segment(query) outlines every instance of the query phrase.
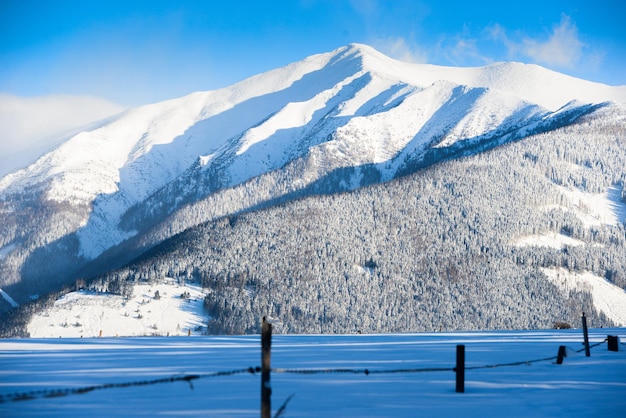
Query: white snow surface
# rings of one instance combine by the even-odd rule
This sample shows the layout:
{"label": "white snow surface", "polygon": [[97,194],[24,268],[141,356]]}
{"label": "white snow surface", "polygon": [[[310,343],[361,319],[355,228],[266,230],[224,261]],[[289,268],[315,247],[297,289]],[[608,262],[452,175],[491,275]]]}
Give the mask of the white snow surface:
{"label": "white snow surface", "polygon": [[[274,335],[272,339],[271,365],[273,369],[356,370],[362,373],[336,373],[302,374],[271,372],[271,403],[273,417],[284,404],[284,417],[450,417],[454,416],[477,417],[621,417],[626,407],[626,351],[624,343],[626,329],[592,329],[589,333],[591,357],[584,356],[581,330],[474,332],[368,335]],[[61,339],[0,339],[0,400],[0,417],[91,417],[182,416],[247,417],[258,416],[260,411],[260,374],[243,373],[227,376],[207,376],[212,373],[238,371],[261,365],[260,336],[245,336]],[[455,351],[458,344],[465,345],[465,393],[455,393]],[[606,335],[619,336],[619,352],[607,351]],[[554,363],[560,345],[566,346],[567,356],[560,366]],[[81,394],[61,395],[63,390],[96,387]],[[31,393],[35,396],[29,400],[13,401],[15,394]],[[203,378],[172,382],[167,379],[195,375]],[[410,373],[405,371],[439,367],[446,370]],[[159,381],[163,383],[123,386],[124,383]],[[487,368],[473,368],[512,363],[516,365]]]}
{"label": "white snow surface", "polygon": [[574,273],[562,268],[555,269],[551,268],[542,268],[542,270],[549,280],[558,286],[566,295],[571,290],[580,290],[589,292],[592,297],[594,307],[620,326],[626,326],[626,291],[615,285],[603,278],[588,272],[584,273]]}
{"label": "white snow surface", "polygon": [[431,141],[445,134],[438,146],[448,146],[459,140],[492,133],[505,122],[514,126],[531,116],[548,115],[574,100],[580,103],[617,102],[626,104],[626,86],[613,87],[573,78],[533,65],[502,63],[473,68],[457,68],[400,62],[385,56],[366,45],[353,44],[331,52],[312,56],[290,65],[258,75],[223,89],[194,93],[184,97],[129,110],[111,120],[74,136],[27,168],[0,179],[0,194],[18,193],[22,190],[43,190],[47,199],[92,207],[90,218],[75,226],[81,245],[80,255],[91,259],[133,235],[135,231],[121,231],[118,226],[122,215],[132,206],[139,203],[199,162],[208,170],[216,160],[222,177],[230,180],[225,186],[232,186],[284,166],[295,158],[308,154],[329,170],[369,163],[381,164],[384,179],[393,174],[405,155],[421,149]]}
{"label": "white snow surface", "polygon": [[551,111],[555,111],[574,99],[587,103],[596,103],[607,101],[626,102],[626,86],[615,87],[579,79],[549,70],[537,65],[512,62],[495,63],[484,67],[448,67],[425,64],[406,63],[394,60],[365,45],[355,45],[364,52],[366,65],[381,72],[415,85],[424,87],[441,80],[451,81],[456,84],[474,87],[484,87],[510,93],[528,102],[537,104]]}
{"label": "white snow surface", "polygon": [[[166,279],[158,284],[140,284],[134,286],[133,295],[128,299],[118,295],[82,291],[70,292],[55,302],[53,306],[34,315],[26,328],[32,338],[136,336],[166,335],[170,336],[191,334],[196,336],[206,330],[207,316],[203,311],[204,292],[200,287],[190,284],[179,285],[172,279]],[[157,291],[160,298],[154,297]],[[182,298],[183,293],[188,297]]]}
{"label": "white snow surface", "polygon": [[569,237],[565,235],[553,232],[549,232],[544,234],[532,235],[521,237],[513,241],[513,245],[521,247],[540,246],[558,249],[562,249],[566,246],[577,246],[586,244],[583,241]]}
{"label": "white snow surface", "polygon": [[562,193],[568,198],[572,205],[576,215],[586,226],[615,225],[626,221],[626,205],[621,200],[621,190],[617,187],[610,187],[605,192],[597,194],[593,193],[587,193],[577,189],[570,189],[560,186],[558,186]]}

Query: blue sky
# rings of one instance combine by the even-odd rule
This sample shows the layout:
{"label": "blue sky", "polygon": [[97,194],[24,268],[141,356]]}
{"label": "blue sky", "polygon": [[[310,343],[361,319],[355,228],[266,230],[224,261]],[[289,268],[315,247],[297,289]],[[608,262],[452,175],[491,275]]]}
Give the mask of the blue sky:
{"label": "blue sky", "polygon": [[223,87],[255,74],[281,66],[316,53],[327,52],[352,42],[366,43],[395,58],[443,65],[476,66],[498,61],[518,61],[538,64],[574,76],[613,85],[626,85],[626,7],[621,0],[578,1],[538,0],[511,3],[499,1],[342,0],[210,1],[139,1],[135,0],[77,1],[3,0],[0,5],[0,93],[23,97],[63,94],[100,97],[123,106],[134,106],[181,96],[194,91]]}

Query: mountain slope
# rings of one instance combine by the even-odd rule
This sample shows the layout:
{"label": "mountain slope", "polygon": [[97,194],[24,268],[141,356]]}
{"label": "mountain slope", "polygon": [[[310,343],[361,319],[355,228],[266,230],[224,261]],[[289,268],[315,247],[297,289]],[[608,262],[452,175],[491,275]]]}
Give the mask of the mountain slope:
{"label": "mountain slope", "polygon": [[402,332],[479,329],[544,328],[579,324],[581,312],[586,312],[596,326],[624,325],[624,290],[626,286],[626,203],[624,187],[626,183],[626,113],[623,106],[602,108],[566,127],[540,133],[486,152],[437,164],[405,177],[351,192],[320,196],[310,196],[280,205],[200,224],[162,242],[136,261],[98,280],[154,280],[164,276],[201,280],[208,293],[205,305],[211,316],[209,331],[229,334],[259,332],[259,318],[266,314],[280,319],[283,333]]}
{"label": "mountain slope", "polygon": [[[571,78],[536,66],[507,63],[478,68],[450,68],[397,62],[364,45],[352,45],[247,79],[233,86],[133,109],[93,129],[79,133],[26,169],[0,179],[0,211],[2,218],[0,270],[2,287],[20,302],[30,293],[52,290],[78,276],[105,271],[178,232],[205,221],[315,193],[332,193],[392,179],[446,159],[483,151],[526,136],[564,126],[606,105],[604,101],[626,102],[626,87],[610,87]],[[180,221],[191,210],[194,215]]]}

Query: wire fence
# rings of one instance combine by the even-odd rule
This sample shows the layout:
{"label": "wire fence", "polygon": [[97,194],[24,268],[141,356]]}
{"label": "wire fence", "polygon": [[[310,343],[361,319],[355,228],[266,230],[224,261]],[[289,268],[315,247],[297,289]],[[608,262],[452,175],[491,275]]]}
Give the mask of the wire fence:
{"label": "wire fence", "polygon": [[434,372],[453,371],[453,368],[449,367],[447,368],[412,368],[408,369],[372,370],[365,368],[342,368],[332,369],[328,368],[322,369],[296,369],[274,368],[271,369],[272,373],[300,374],[305,375],[332,373],[339,374],[362,374],[366,375],[373,374],[384,374],[407,373]]}
{"label": "wire fence", "polygon": [[[446,372],[455,371],[455,367],[444,367],[440,368],[422,368],[384,369],[380,370],[363,368],[338,368],[334,369],[330,368],[318,369],[298,369],[276,368],[271,369],[272,373],[284,373],[308,375],[315,374],[333,373],[346,374],[383,374],[406,373],[439,372]],[[559,355],[537,359],[520,361],[516,362],[504,363],[485,365],[465,367],[466,370],[487,369],[493,368],[526,365],[534,363],[556,360]],[[588,347],[592,348],[597,347],[608,341],[605,339]],[[582,349],[573,351],[579,353],[585,350],[584,346]]]}
{"label": "wire fence", "polygon": [[118,383],[112,383],[75,388],[51,389],[47,389],[18,393],[0,395],[0,403],[11,401],[22,401],[40,398],[49,398],[83,394],[99,390],[153,385],[167,383],[182,382],[186,382],[191,385],[194,380],[216,377],[220,377],[231,376],[241,374],[254,374],[261,371],[260,367],[251,367],[244,369],[239,369],[227,371],[220,371],[211,373],[178,375],[169,377],[150,380],[139,381]]}
{"label": "wire fence", "polygon": [[[199,374],[186,374],[150,380],[116,383],[111,383],[75,388],[46,389],[9,394],[0,394],[0,403],[16,401],[26,401],[41,398],[50,398],[84,394],[100,390],[135,387],[180,382],[186,382],[193,388],[192,382],[196,380],[246,374],[255,375],[263,371],[260,366],[239,369]],[[301,369],[293,368],[271,368],[272,373],[307,375],[324,374],[339,374],[370,375],[420,373],[433,372],[456,372],[456,367],[427,367],[422,368],[380,369],[358,368],[306,368]],[[465,367],[465,370],[490,369],[494,368],[516,366],[556,360],[558,356],[553,356],[544,358],[505,363],[493,364]],[[595,348],[605,343],[608,339],[590,345],[589,348]],[[586,349],[573,350],[579,353]]]}

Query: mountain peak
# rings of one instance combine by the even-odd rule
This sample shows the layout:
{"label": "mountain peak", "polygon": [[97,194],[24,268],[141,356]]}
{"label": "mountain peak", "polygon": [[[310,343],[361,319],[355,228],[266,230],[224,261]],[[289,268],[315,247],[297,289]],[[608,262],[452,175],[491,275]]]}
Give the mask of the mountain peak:
{"label": "mountain peak", "polygon": [[352,53],[357,54],[361,56],[372,56],[390,58],[385,55],[371,46],[365,44],[357,43],[351,43],[342,48],[346,53]]}

